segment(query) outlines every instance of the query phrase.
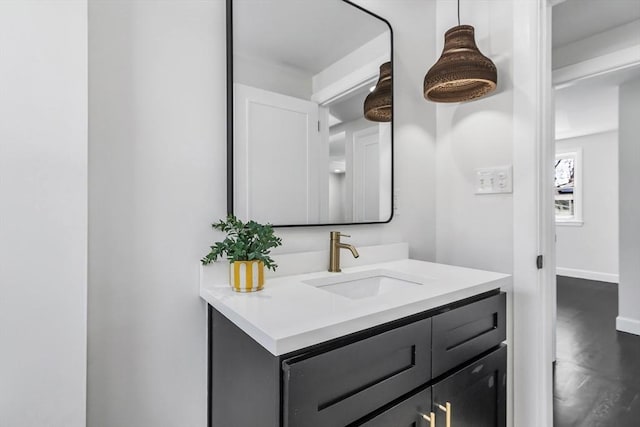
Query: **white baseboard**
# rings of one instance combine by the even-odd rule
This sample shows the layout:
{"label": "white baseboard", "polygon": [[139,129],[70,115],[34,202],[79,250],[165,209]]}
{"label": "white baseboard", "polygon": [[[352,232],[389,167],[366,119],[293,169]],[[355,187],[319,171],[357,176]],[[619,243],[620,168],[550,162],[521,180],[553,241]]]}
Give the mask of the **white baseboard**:
{"label": "white baseboard", "polygon": [[640,320],[618,316],[616,319],[616,329],[619,331],[625,332],[637,335],[640,335]]}
{"label": "white baseboard", "polygon": [[556,267],[556,274],[558,275],[572,277],[605,282],[612,283],[619,283],[619,274],[605,273],[593,271],[577,269]]}

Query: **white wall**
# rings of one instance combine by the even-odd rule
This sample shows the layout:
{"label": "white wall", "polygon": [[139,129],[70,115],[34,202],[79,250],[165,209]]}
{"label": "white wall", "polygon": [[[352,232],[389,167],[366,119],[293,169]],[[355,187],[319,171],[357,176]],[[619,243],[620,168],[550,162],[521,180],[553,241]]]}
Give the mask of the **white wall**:
{"label": "white wall", "polygon": [[638,221],[640,217],[640,201],[637,196],[637,190],[640,186],[640,123],[640,78],[620,85],[620,95],[619,154],[620,206],[620,273],[619,296],[619,315],[617,319],[617,329],[640,335],[640,227]]}
{"label": "white wall", "polygon": [[[89,377],[88,410],[89,426],[204,426],[206,415],[206,312],[198,294],[199,260],[217,237],[208,224],[225,215],[226,176],[225,163],[225,21],[223,1],[175,0],[156,2],[90,0],[90,84]],[[408,241],[412,258],[435,260],[435,107],[422,99],[421,81],[434,55],[433,2],[363,0],[358,3],[389,19],[395,31],[395,186],[399,201],[395,217],[391,224],[337,227],[354,237],[348,240],[358,246],[389,242]],[[324,226],[277,230],[284,240],[283,252],[326,249],[330,229]]]}
{"label": "white wall", "polygon": [[89,1],[89,52],[90,100],[89,171],[89,331],[88,426],[95,427],[143,426],[200,427],[206,426],[206,307],[199,297],[199,261],[212,239],[209,224],[226,213],[225,126],[225,18],[223,1]]}
{"label": "white wall", "polygon": [[596,81],[579,83],[555,91],[555,136],[557,140],[617,130],[618,126],[618,86],[614,83],[608,84],[600,83]]}
{"label": "white wall", "polygon": [[85,426],[87,243],[87,1],[4,1],[0,3],[0,425],[10,427],[80,427]]}
{"label": "white wall", "polygon": [[[483,0],[463,3],[462,23],[475,26],[476,41],[481,52],[493,60],[498,69],[498,88],[492,95],[469,103],[439,104],[437,108],[437,262],[511,273],[513,266],[513,200],[511,194],[493,195],[475,195],[475,168],[512,165],[513,123],[512,50],[513,28],[512,7],[511,2]],[[455,2],[441,0],[437,2],[437,51],[441,52],[446,30],[457,24]]]}
{"label": "white wall", "polygon": [[618,282],[618,135],[617,130],[556,141],[556,153],[574,152],[578,149],[582,149],[582,176],[583,226],[569,226],[556,223],[556,236],[557,274],[575,277],[579,277],[616,283]]}

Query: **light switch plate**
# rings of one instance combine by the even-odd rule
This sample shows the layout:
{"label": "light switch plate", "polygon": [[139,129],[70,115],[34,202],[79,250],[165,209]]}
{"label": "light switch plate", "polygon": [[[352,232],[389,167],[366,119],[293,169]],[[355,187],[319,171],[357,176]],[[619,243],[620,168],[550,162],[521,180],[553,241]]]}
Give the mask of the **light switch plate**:
{"label": "light switch plate", "polygon": [[476,169],[476,189],[475,194],[489,194],[512,193],[512,170],[511,166],[503,166],[505,167],[483,168]]}

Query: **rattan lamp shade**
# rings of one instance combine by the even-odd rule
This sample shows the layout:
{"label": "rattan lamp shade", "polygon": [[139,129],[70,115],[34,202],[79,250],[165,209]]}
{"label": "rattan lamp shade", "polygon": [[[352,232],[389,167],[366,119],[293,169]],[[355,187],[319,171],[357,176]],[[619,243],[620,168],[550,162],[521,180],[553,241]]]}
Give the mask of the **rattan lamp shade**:
{"label": "rattan lamp shade", "polygon": [[476,45],[474,35],[474,27],[469,25],[459,25],[448,30],[445,34],[445,44],[441,57],[429,70],[424,79],[424,98],[436,102],[457,102],[473,100],[489,93],[496,88],[497,80],[497,70],[493,62],[479,51]]}
{"label": "rattan lamp shade", "polygon": [[379,79],[374,90],[366,96],[364,103],[364,115],[367,120],[378,122],[390,122],[392,118],[392,71],[391,62],[386,62],[380,66],[380,74]]}

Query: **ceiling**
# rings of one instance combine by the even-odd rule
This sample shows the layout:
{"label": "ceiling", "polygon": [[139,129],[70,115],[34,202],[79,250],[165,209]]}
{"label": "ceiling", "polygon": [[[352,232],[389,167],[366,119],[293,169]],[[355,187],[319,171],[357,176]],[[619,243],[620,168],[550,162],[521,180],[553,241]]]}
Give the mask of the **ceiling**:
{"label": "ceiling", "polygon": [[562,46],[605,31],[624,24],[640,19],[640,0],[567,0],[553,7],[553,47]]}
{"label": "ceiling", "polygon": [[[556,139],[561,139],[618,129],[618,85],[640,76],[640,66],[636,65],[604,73],[589,76],[556,87],[555,96],[556,120]],[[640,19],[640,0],[566,0],[553,7],[553,44],[554,48],[578,41]]]}
{"label": "ceiling", "polygon": [[370,92],[370,87],[366,86],[359,89],[333,103],[329,104],[330,110],[332,115],[341,122],[348,122],[359,119],[363,117],[363,109],[365,98]]}
{"label": "ceiling", "polygon": [[389,27],[385,22],[341,0],[234,0],[233,40],[235,53],[285,65],[313,75],[385,32],[389,33]]}

